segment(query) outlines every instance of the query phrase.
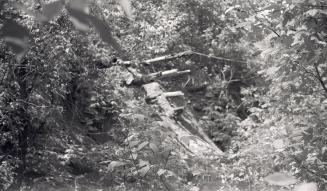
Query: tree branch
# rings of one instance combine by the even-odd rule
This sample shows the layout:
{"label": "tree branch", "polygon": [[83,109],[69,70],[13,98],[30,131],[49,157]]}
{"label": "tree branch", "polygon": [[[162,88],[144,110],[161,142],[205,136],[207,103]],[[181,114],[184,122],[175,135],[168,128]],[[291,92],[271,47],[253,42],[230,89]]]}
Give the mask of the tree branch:
{"label": "tree branch", "polygon": [[325,82],[323,80],[318,68],[318,66],[316,63],[314,66],[316,73],[316,78],[319,82],[324,90],[326,94],[325,96],[327,97],[327,88]]}

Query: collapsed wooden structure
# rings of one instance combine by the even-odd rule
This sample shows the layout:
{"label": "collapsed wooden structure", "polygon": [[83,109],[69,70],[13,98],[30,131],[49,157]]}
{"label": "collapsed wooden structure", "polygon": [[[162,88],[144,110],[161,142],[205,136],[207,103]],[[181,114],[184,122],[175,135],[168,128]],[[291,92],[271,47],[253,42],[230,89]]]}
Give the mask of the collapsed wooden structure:
{"label": "collapsed wooden structure", "polygon": [[[131,86],[133,85],[142,86],[146,94],[145,101],[150,104],[157,104],[161,110],[158,112],[161,119],[165,124],[166,127],[176,134],[176,141],[190,153],[188,154],[199,156],[201,157],[211,155],[218,156],[223,153],[208,136],[203,130],[193,115],[192,111],[188,108],[183,106],[178,106],[171,102],[168,98],[177,97],[181,97],[185,99],[183,91],[166,92],[165,88],[158,82],[162,79],[173,79],[179,76],[192,73],[190,70],[185,70],[179,71],[178,69],[174,69],[146,74],[141,74],[137,69],[133,68],[133,64],[129,61],[127,62],[121,62],[132,75],[132,77],[126,80],[125,84]],[[145,65],[153,64],[159,62],[164,62],[190,55],[204,56],[209,59],[215,59],[224,61],[239,62],[245,63],[244,62],[225,58],[210,56],[190,51],[180,53],[156,58],[143,61],[141,64]],[[140,63],[136,65],[140,66]]]}
{"label": "collapsed wooden structure", "polygon": [[[183,96],[185,95],[181,91],[171,92],[165,92],[161,85],[156,82],[146,84],[142,86],[146,92],[147,96],[151,99],[155,100],[155,104],[158,104],[161,109],[160,114],[161,118],[165,123],[176,135],[177,141],[184,147],[194,155],[204,156],[211,155],[219,155],[223,153],[203,131],[201,127],[195,119],[192,113],[183,107],[177,107],[173,104],[167,99],[168,97]],[[191,133],[196,132],[198,133]]]}

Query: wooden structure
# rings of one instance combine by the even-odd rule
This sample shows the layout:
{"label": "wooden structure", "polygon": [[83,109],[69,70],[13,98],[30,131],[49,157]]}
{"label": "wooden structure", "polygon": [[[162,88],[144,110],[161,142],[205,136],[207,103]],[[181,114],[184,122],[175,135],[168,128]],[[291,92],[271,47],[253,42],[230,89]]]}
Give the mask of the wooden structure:
{"label": "wooden structure", "polygon": [[[147,74],[141,74],[135,70],[129,62],[126,62],[125,66],[132,74],[133,78],[128,79],[126,82],[127,85],[141,85],[146,93],[146,102],[150,104],[157,104],[160,109],[158,113],[165,126],[166,127],[176,134],[176,141],[189,152],[189,154],[201,157],[206,156],[218,156],[224,154],[205,133],[193,115],[189,108],[175,105],[167,98],[177,97],[181,97],[185,100],[183,91],[166,92],[163,86],[161,86],[157,80],[165,78],[168,79],[173,79],[178,76],[191,73],[190,69],[181,71],[175,69]],[[144,61],[143,64],[152,64],[156,62],[162,62],[187,55],[196,54],[201,54],[187,51],[179,54],[164,56]],[[215,59],[222,59],[226,61],[232,61],[232,60],[216,57],[212,57]]]}

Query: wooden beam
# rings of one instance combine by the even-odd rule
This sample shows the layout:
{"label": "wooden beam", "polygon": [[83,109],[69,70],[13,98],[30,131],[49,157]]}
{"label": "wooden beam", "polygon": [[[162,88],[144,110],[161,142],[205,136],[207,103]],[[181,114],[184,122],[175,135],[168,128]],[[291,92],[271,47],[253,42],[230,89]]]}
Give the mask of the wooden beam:
{"label": "wooden beam", "polygon": [[176,53],[178,54],[173,54],[162,56],[155,58],[146,60],[140,63],[151,64],[157,62],[163,61],[167,61],[173,59],[179,58],[184,56],[191,55],[192,53],[192,51],[184,51],[186,52]]}
{"label": "wooden beam", "polygon": [[162,96],[166,98],[171,97],[184,96],[184,93],[180,91],[177,91],[173,92],[166,92],[159,94],[155,97],[154,95],[150,95],[149,97],[148,94],[145,98],[146,103],[151,104],[155,103],[156,99],[158,96]]}
{"label": "wooden beam", "polygon": [[184,93],[180,91],[177,91],[173,92],[167,92],[160,94],[163,96],[167,98],[167,97],[171,97],[184,96]]}
{"label": "wooden beam", "polygon": [[[183,107],[177,107],[171,103],[167,100],[167,96],[178,96],[182,95],[182,92],[165,92],[158,82],[153,82],[148,84],[142,85],[146,92],[148,98],[152,98],[159,105],[161,109],[160,116],[164,125],[172,130],[177,135],[176,139],[188,150],[195,155],[205,155],[211,153],[214,155],[220,155],[223,153],[208,137],[203,131],[201,126],[197,122],[192,114]],[[194,143],[192,144],[186,144],[182,141],[184,136],[190,137],[192,136],[196,138],[189,141]],[[198,135],[194,134],[190,131],[190,128],[196,130]],[[186,122],[182,123],[180,122],[179,118],[183,119]]]}
{"label": "wooden beam", "polygon": [[173,69],[171,70],[167,70],[167,71],[151,73],[147,75],[138,76],[134,75],[134,77],[135,78],[126,80],[126,84],[129,85],[141,85],[149,83],[154,81],[157,79],[171,78],[186,74],[190,73],[191,72],[190,70],[178,71],[177,69]]}
{"label": "wooden beam", "polygon": [[216,56],[207,55],[202,53],[190,51],[184,51],[186,52],[176,53],[178,54],[173,54],[162,56],[155,58],[146,60],[141,62],[141,63],[149,65],[152,64],[163,61],[167,61],[183,57],[190,56],[194,55],[200,57],[204,57],[208,59],[212,59],[215,60],[233,62],[242,63],[246,64],[247,62],[243,60],[237,60],[229,58],[222,57]]}

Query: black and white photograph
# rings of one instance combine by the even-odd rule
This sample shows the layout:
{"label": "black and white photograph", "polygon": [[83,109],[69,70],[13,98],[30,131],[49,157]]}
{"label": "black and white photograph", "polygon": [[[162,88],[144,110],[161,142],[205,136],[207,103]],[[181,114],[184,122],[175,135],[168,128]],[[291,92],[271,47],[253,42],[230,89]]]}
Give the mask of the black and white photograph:
{"label": "black and white photograph", "polygon": [[0,191],[327,191],[327,0],[0,0]]}

